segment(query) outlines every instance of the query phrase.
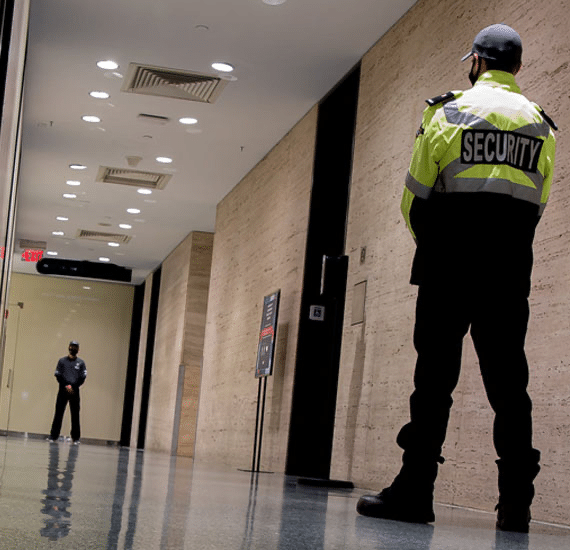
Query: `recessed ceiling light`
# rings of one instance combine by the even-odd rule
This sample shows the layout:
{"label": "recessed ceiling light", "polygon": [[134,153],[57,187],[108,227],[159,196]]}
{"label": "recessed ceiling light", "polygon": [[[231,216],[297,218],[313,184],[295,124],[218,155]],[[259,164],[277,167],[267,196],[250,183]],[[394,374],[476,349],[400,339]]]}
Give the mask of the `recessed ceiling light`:
{"label": "recessed ceiling light", "polygon": [[282,4],[286,2],[286,0],[263,0],[264,3],[268,5],[278,5]]}
{"label": "recessed ceiling light", "polygon": [[225,72],[231,72],[235,69],[234,68],[231,64],[224,62],[216,62],[211,65],[216,71]]}
{"label": "recessed ceiling light", "polygon": [[69,199],[74,199],[78,196],[76,194],[70,193],[67,193],[63,194],[63,197]]}
{"label": "recessed ceiling light", "polygon": [[157,157],[156,160],[158,162],[167,164],[168,163],[172,163],[173,161],[173,159],[168,157]]}
{"label": "recessed ceiling light", "polygon": [[68,180],[67,179],[66,184],[72,186],[77,186],[81,185],[81,182],[76,180]]}
{"label": "recessed ceiling light", "polygon": [[57,236],[63,236],[64,234],[64,232],[62,231],[54,231],[53,230],[52,235]]}
{"label": "recessed ceiling light", "polygon": [[104,262],[109,262],[110,260],[109,258],[105,257],[99,257],[99,261]]}
{"label": "recessed ceiling light", "polygon": [[110,96],[111,95],[106,92],[102,91],[92,91],[88,94],[92,97],[98,99],[108,99]]}
{"label": "recessed ceiling light", "polygon": [[123,229],[131,229],[132,227],[132,225],[126,224],[119,224],[119,227]]}
{"label": "recessed ceiling light", "polygon": [[97,66],[100,68],[107,70],[114,70],[118,68],[119,66],[117,63],[111,60],[102,60],[98,62],[97,61]]}
{"label": "recessed ceiling light", "polygon": [[92,288],[88,286],[83,286],[82,288],[86,290],[90,290]]}
{"label": "recessed ceiling light", "polygon": [[119,243],[115,242],[108,242],[108,246],[113,247],[119,247],[120,245]]}
{"label": "recessed ceiling light", "polygon": [[58,254],[58,252],[52,251],[47,251],[47,255],[53,256],[57,256]]}
{"label": "recessed ceiling light", "polygon": [[140,213],[140,209],[132,208],[128,208],[127,211],[128,213],[133,214],[138,214]]}
{"label": "recessed ceiling light", "polygon": [[70,164],[69,167],[74,170],[85,170],[87,167],[85,165],[77,164]]}
{"label": "recessed ceiling light", "polygon": [[182,117],[184,118],[180,118],[179,121],[181,124],[190,125],[195,124],[199,121],[195,118],[189,117]]}
{"label": "recessed ceiling light", "polygon": [[69,218],[61,216],[59,216],[55,218],[59,221],[68,221],[69,219]]}
{"label": "recessed ceiling light", "polygon": [[140,194],[147,195],[153,194],[151,189],[141,188],[136,191]]}
{"label": "recessed ceiling light", "polygon": [[97,123],[101,122],[101,119],[99,117],[92,115],[84,115],[86,116],[82,116],[82,120],[86,122],[93,123]]}

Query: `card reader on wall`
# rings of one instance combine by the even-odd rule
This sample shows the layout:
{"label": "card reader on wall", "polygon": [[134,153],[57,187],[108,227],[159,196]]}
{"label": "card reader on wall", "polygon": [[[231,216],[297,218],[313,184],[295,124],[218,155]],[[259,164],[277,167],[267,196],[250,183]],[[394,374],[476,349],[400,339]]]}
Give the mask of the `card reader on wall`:
{"label": "card reader on wall", "polygon": [[325,311],[325,307],[320,305],[314,305],[310,306],[310,311],[309,316],[310,320],[319,321],[324,321]]}

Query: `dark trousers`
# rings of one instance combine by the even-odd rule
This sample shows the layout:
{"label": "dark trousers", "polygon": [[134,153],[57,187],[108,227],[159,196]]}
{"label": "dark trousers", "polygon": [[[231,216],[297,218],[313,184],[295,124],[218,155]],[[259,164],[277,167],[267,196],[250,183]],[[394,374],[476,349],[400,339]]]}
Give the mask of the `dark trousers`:
{"label": "dark trousers", "polygon": [[499,460],[499,485],[501,489],[501,470],[503,491],[512,492],[511,488],[533,479],[538,472],[539,452],[532,447],[532,403],[527,391],[529,371],[524,349],[529,314],[528,297],[522,293],[515,293],[508,289],[496,290],[453,287],[447,283],[420,286],[417,299],[414,344],[418,354],[414,378],[415,389],[410,399],[410,422],[403,427],[398,436],[398,444],[404,449],[403,470],[416,477],[427,476],[426,482],[433,483],[446,434],[453,392],[459,380],[463,339],[469,330],[479,359],[481,374],[489,402],[495,414],[493,440]]}
{"label": "dark trousers", "polygon": [[73,393],[69,393],[64,386],[60,385],[57,397],[54,417],[51,430],[50,437],[55,440],[59,437],[61,429],[64,414],[68,401],[70,406],[71,418],[71,436],[74,442],[80,439],[80,398],[79,389],[74,389]]}

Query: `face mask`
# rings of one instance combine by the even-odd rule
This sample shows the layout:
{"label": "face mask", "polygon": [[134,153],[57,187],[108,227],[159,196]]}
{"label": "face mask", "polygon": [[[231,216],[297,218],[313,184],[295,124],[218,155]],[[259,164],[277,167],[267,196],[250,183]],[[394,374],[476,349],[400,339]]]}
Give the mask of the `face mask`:
{"label": "face mask", "polygon": [[469,79],[472,85],[474,85],[477,81],[479,76],[480,68],[475,74],[475,70],[476,60],[473,60],[472,66],[471,70],[469,74]]}

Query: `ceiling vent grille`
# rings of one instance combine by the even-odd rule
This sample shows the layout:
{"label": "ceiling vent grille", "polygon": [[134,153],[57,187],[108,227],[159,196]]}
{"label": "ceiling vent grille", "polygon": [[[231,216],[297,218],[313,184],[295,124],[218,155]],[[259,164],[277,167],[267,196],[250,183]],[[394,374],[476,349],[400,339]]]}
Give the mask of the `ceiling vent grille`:
{"label": "ceiling vent grille", "polygon": [[127,243],[131,240],[131,236],[123,234],[118,234],[95,231],[80,229],[77,234],[77,238],[102,242],[115,242],[123,244]]}
{"label": "ceiling vent grille", "polygon": [[167,174],[127,169],[101,166],[97,174],[96,181],[99,182],[116,184],[134,186],[160,190],[164,188],[172,176],[171,174]]}
{"label": "ceiling vent grille", "polygon": [[38,249],[45,250],[47,247],[47,241],[41,241],[26,239],[19,239],[19,247],[24,250],[29,249]]}
{"label": "ceiling vent grille", "polygon": [[216,76],[174,69],[130,63],[126,77],[121,91],[140,94],[208,103],[214,103],[227,83],[227,81]]}

